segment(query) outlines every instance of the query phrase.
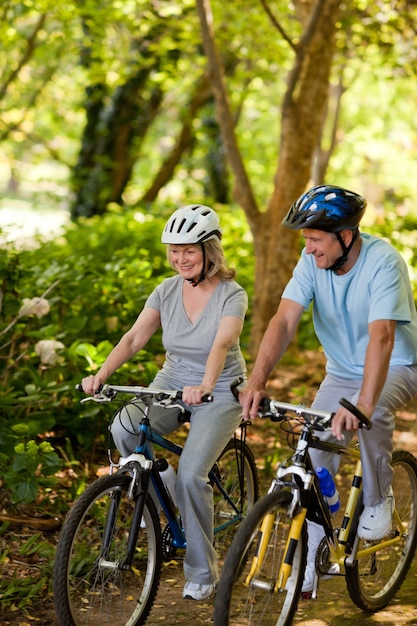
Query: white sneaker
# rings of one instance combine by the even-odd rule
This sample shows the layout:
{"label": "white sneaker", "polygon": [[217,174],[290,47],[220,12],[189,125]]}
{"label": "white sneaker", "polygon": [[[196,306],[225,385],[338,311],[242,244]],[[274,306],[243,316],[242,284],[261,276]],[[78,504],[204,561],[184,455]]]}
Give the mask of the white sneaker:
{"label": "white sneaker", "polygon": [[367,541],[378,540],[384,537],[392,529],[392,515],[395,505],[395,501],[392,489],[390,487],[389,495],[377,505],[369,506],[365,506],[359,520],[358,529],[358,534],[359,538]]}
{"label": "white sneaker", "polygon": [[[304,574],[304,578],[301,592],[304,594],[308,594],[312,592],[317,589],[318,583],[317,575],[316,570],[314,565],[307,564]],[[340,574],[340,567],[338,563],[333,563],[329,568],[326,574],[319,576],[320,580],[326,580],[330,579],[334,576]]]}
{"label": "white sneaker", "polygon": [[208,584],[200,584],[187,581],[183,589],[183,593],[182,594],[183,598],[188,599],[199,601],[205,600],[211,597],[215,590],[215,584],[212,583]]}

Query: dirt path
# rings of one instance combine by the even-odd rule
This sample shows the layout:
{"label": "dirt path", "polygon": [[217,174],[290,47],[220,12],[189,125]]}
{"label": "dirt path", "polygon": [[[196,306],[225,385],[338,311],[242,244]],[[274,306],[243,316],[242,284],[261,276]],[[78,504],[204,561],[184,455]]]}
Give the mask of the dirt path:
{"label": "dirt path", "polygon": [[[384,610],[376,614],[368,615],[359,610],[349,598],[343,576],[334,580],[322,582],[317,601],[301,601],[293,624],[300,626],[369,626],[384,625],[388,626],[411,625],[417,626],[417,556],[406,580],[393,602]],[[213,601],[200,603],[181,599],[181,593],[184,582],[181,563],[172,562],[164,565],[163,579],[153,608],[147,624],[154,626],[161,624],[165,626],[201,626],[212,623]],[[306,357],[303,366],[298,365],[278,371],[277,376],[271,383],[271,395],[290,401],[298,402],[302,400],[307,404],[311,401],[316,386],[321,378],[321,369],[322,361],[314,354]],[[283,437],[276,425],[265,422],[257,423],[250,430],[249,443],[255,454],[260,472],[264,493],[269,485],[271,475],[267,471],[268,464],[275,465],[274,454],[282,444]],[[16,611],[0,614],[0,626],[58,626],[53,607],[52,598],[49,594],[41,603],[34,604],[28,612]],[[395,447],[407,449],[417,456],[417,402],[397,414],[397,428],[394,435]]]}

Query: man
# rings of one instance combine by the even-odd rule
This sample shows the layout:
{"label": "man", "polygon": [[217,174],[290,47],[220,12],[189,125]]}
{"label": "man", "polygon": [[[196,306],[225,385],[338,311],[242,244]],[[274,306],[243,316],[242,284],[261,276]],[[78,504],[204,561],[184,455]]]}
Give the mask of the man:
{"label": "man", "polygon": [[[378,540],[389,532],[394,501],[391,485],[393,472],[391,466],[395,410],[417,395],[417,316],[406,264],[400,255],[391,245],[379,238],[359,232],[359,224],[366,207],[366,200],[357,194],[339,187],[324,185],[309,190],[294,203],[283,221],[283,225],[293,230],[300,230],[306,244],[292,276],[284,291],[280,304],[265,333],[247,387],[239,394],[244,418],[255,417],[269,376],[294,336],[302,314],[312,303],[314,327],[326,357],[326,374],[313,403],[314,408],[335,412],[331,432],[322,434],[327,439],[343,440],[346,446],[357,430],[362,453],[364,510],[359,521],[359,536],[366,540]],[[318,544],[324,535],[322,527],[308,521],[309,544],[303,592],[311,591],[315,581],[315,555]],[[315,467],[326,466],[334,476],[338,469],[339,456],[312,449],[311,456]],[[344,396],[372,420],[372,430],[358,430],[359,421],[337,401]]]}

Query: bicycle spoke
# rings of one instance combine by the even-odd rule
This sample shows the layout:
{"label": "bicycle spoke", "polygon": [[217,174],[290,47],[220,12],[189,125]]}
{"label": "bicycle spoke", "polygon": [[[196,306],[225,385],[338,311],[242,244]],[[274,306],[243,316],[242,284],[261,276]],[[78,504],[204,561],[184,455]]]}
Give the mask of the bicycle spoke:
{"label": "bicycle spoke", "polygon": [[400,587],[408,571],[415,552],[417,539],[417,462],[411,454],[404,452],[394,452],[392,466],[394,470],[393,488],[395,499],[395,511],[392,531],[382,541],[368,543],[360,541],[358,550],[363,550],[372,545],[380,546],[377,550],[358,559],[353,568],[346,568],[346,579],[349,592],[354,603],[364,610],[375,611],[385,607],[394,596]]}
{"label": "bicycle spoke", "polygon": [[[290,525],[287,511],[290,495],[285,491],[264,496],[254,507],[240,528],[226,559],[215,603],[215,626],[282,626],[290,624],[298,603],[301,588],[305,559],[305,531],[299,541],[295,550],[291,575],[284,590],[275,588],[286,549]],[[263,549],[259,548],[260,527],[265,516],[271,516],[272,523]]]}
{"label": "bicycle spoke", "polygon": [[121,566],[126,556],[126,548],[132,522],[134,503],[125,496],[129,478],[116,475],[98,481],[84,493],[70,514],[61,538],[54,569],[54,588],[57,612],[62,624],[81,626],[120,626],[137,624],[150,610],[158,585],[161,565],[159,521],[152,503],[145,506],[141,527],[131,567],[125,569]]}
{"label": "bicycle spoke", "polygon": [[215,538],[215,547],[220,560],[224,558],[239,524],[246,516],[249,510],[253,507],[258,495],[258,478],[255,461],[252,453],[246,444],[237,439],[232,439],[228,444],[217,462],[213,472],[216,479],[213,484]]}

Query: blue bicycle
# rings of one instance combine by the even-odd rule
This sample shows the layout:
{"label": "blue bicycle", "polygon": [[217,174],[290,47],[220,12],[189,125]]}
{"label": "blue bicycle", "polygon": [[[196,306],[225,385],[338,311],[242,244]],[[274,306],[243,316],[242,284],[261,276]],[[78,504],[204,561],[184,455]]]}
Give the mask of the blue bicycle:
{"label": "blue bicycle", "polygon": [[[126,403],[140,401],[143,411],[138,444],[134,452],[120,463],[112,463],[110,451],[110,474],[98,479],[87,488],[68,513],[60,534],[53,571],[53,583],[55,607],[60,626],[132,626],[144,624],[153,605],[161,578],[162,563],[176,558],[177,552],[187,548],[180,517],[155,465],[154,444],[172,455],[180,455],[183,447],[151,431],[148,416],[151,406],[179,408],[180,421],[187,421],[187,412],[181,401],[181,391],[170,391],[128,386],[105,385],[99,395],[82,399],[103,402],[114,401],[119,394],[130,397]],[[213,490],[215,523],[215,545],[221,559],[225,554],[239,524],[256,501],[258,494],[258,478],[254,456],[246,442],[247,422],[242,422],[234,437],[229,441],[208,477]],[[151,497],[149,490],[150,483],[156,496]]]}

